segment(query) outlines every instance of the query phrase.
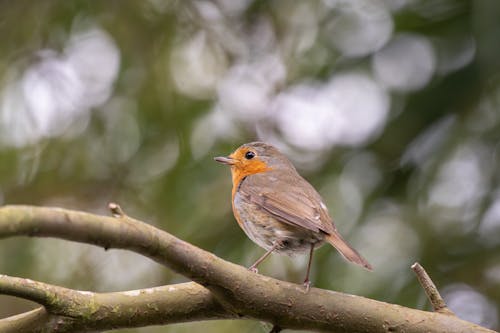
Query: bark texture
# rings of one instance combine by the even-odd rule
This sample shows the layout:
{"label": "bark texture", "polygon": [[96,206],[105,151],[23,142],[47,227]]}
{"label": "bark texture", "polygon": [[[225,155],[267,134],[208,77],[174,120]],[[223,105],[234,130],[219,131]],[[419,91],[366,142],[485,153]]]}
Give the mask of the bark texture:
{"label": "bark texture", "polygon": [[42,307],[32,311],[0,320],[0,332],[89,332],[121,328],[215,319],[244,318],[268,322],[280,328],[335,332],[454,332],[494,332],[460,319],[448,311],[432,312],[422,311],[347,294],[314,288],[307,292],[301,286],[250,272],[246,268],[230,263],[150,225],[126,216],[117,205],[109,205],[114,217],[103,216],[56,208],[24,206],[7,206],[0,208],[0,238],[17,236],[52,237],[101,246],[106,249],[117,248],[133,251],[148,257],[188,278],[194,282],[140,290],[110,293],[84,292],[8,276],[0,275],[0,293],[24,298],[39,303]]}

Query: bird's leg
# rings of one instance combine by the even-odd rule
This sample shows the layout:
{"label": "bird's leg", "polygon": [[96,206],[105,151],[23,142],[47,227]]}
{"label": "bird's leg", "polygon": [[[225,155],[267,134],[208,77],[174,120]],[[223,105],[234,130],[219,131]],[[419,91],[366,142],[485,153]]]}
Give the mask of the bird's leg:
{"label": "bird's leg", "polygon": [[275,242],[270,250],[269,250],[262,256],[252,265],[247,269],[255,273],[259,273],[258,272],[257,266],[269,256],[272,252],[278,248],[279,244],[278,242]]}
{"label": "bird's leg", "polygon": [[278,333],[282,331],[281,327],[277,326],[278,325],[273,325],[272,330],[268,333]]}
{"label": "bird's leg", "polygon": [[314,249],[315,244],[313,243],[311,243],[311,245],[309,255],[309,259],[307,267],[307,271],[305,279],[303,283],[303,284],[306,289],[306,291],[309,291],[311,282],[310,283],[309,277],[312,261]]}

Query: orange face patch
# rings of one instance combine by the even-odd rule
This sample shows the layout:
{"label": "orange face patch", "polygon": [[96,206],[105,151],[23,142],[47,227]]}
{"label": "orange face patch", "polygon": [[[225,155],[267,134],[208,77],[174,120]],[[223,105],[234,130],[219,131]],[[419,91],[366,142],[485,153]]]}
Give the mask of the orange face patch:
{"label": "orange face patch", "polygon": [[[233,190],[237,189],[238,185],[244,177],[254,174],[264,172],[272,169],[263,161],[259,157],[257,153],[250,148],[246,147],[241,147],[231,154],[229,157],[234,160],[234,164],[231,165],[231,169],[233,185]],[[246,158],[247,153],[251,151],[256,155],[250,159]]]}

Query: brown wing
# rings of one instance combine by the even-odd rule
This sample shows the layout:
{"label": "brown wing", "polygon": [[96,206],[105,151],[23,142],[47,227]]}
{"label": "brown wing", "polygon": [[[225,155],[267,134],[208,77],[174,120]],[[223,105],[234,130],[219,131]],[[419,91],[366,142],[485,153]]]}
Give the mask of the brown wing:
{"label": "brown wing", "polygon": [[329,234],[335,231],[334,227],[326,209],[322,205],[322,200],[320,196],[314,188],[298,174],[285,174],[271,171],[264,173],[249,176],[242,183],[238,191],[244,197],[251,202],[256,204],[282,222],[297,226],[317,232],[322,231]]}
{"label": "brown wing", "polygon": [[245,199],[257,205],[269,213],[277,219],[285,223],[301,227],[316,232],[322,231],[327,235],[325,239],[341,253],[345,259],[360,265],[369,270],[372,270],[372,266],[353,248],[343,239],[336,229],[324,205],[320,196],[314,188],[298,174],[291,173],[285,174],[271,171],[269,172],[248,176],[241,184],[238,191]]}

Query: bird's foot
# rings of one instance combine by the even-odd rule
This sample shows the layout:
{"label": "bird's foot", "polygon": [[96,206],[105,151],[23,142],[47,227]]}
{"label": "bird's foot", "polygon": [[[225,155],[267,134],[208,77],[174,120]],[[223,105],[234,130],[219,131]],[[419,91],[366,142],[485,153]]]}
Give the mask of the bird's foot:
{"label": "bird's foot", "polygon": [[258,273],[258,271],[257,267],[256,267],[253,265],[249,267],[248,270],[254,273]]}
{"label": "bird's foot", "polygon": [[303,283],[303,285],[305,289],[305,290],[307,293],[310,289],[311,284],[310,280],[306,279]]}
{"label": "bird's foot", "polygon": [[277,325],[273,325],[273,326],[270,332],[268,333],[278,333],[282,331],[281,327],[280,327]]}

